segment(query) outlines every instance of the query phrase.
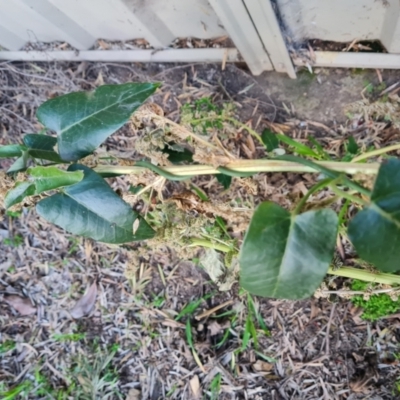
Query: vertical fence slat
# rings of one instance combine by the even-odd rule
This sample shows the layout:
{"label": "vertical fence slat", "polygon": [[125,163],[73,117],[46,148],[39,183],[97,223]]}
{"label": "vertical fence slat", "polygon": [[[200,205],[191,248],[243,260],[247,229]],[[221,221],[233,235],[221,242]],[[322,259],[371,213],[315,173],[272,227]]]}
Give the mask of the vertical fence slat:
{"label": "vertical fence slat", "polygon": [[[35,12],[47,20],[65,35],[65,41],[80,50],[86,49],[93,45],[95,41],[95,39],[79,25],[47,0],[20,0]],[[90,14],[86,17],[90,18]]]}
{"label": "vertical fence slat", "polygon": [[209,0],[209,1],[242,56],[253,74],[258,75],[267,70],[272,70],[273,67],[250,17],[245,6],[241,0]]}
{"label": "vertical fence slat", "polygon": [[5,28],[0,25],[0,46],[10,50],[17,50],[23,46],[25,42],[25,40],[12,32]]}
{"label": "vertical fence slat", "polygon": [[255,26],[276,71],[286,73],[292,78],[296,78],[296,74],[290,57],[276,16],[271,4],[270,0],[243,0]]}

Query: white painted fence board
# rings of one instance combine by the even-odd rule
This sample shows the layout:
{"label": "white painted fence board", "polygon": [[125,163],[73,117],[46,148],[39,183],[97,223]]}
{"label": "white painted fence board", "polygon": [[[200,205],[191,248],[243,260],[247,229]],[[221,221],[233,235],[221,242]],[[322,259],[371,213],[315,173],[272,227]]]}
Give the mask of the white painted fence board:
{"label": "white painted fence board", "polygon": [[301,42],[305,40],[312,39],[328,40],[342,42],[350,42],[355,39],[359,39],[370,40],[379,39],[386,14],[399,0],[277,0],[280,14],[287,30],[294,41]]}
{"label": "white painted fence board", "polygon": [[287,73],[291,78],[295,78],[296,74],[285,43],[274,11],[270,2],[263,0],[243,0],[261,39],[272,63],[276,71]]}
{"label": "white painted fence board", "polygon": [[12,7],[9,0],[0,0],[0,26],[1,26],[14,34],[24,39],[26,42],[31,41],[37,41],[39,36],[44,41],[55,41],[61,39],[61,32],[59,31],[50,23],[44,18],[33,11],[20,0],[12,0]]}
{"label": "white painted fence board", "polygon": [[146,24],[154,29],[163,25],[164,30],[168,30],[173,39],[176,38],[193,37],[205,39],[213,38],[223,36],[227,34],[220,21],[207,0],[145,0],[123,0]]}
{"label": "white painted fence board", "polygon": [[384,46],[385,46],[389,53],[400,53],[400,1],[391,1],[386,8],[386,13],[384,21],[382,27],[380,38]]}
{"label": "white painted fence board", "polygon": [[0,46],[8,49],[15,50],[19,49],[20,48],[24,45],[25,41],[24,39],[11,32],[2,26],[0,24]]}
{"label": "white painted fence board", "polygon": [[250,17],[242,1],[243,0],[210,0],[210,3],[223,24],[229,35],[234,42],[251,71],[254,75],[258,75],[267,70],[273,70],[273,67]]}
{"label": "white painted fence board", "polygon": [[[27,42],[34,42],[41,41],[45,42],[56,41],[67,41],[79,48],[84,48],[89,42],[93,42],[95,38],[91,38],[82,36],[82,40],[77,41],[78,35],[84,32],[73,32],[72,30],[68,33],[63,30],[66,26],[60,26],[61,22],[59,18],[60,14],[56,15],[55,21],[49,20],[47,14],[41,15],[40,8],[33,7],[33,4],[45,5],[43,0],[26,0],[0,0],[0,26],[1,26]],[[69,33],[73,34],[70,37]]]}
{"label": "white painted fence board", "polygon": [[[96,38],[90,34],[75,21],[64,13],[57,7],[47,0],[20,0],[28,7],[58,29],[62,31],[62,39],[78,49],[86,49],[90,47],[94,44]],[[39,37],[38,40],[42,40]]]}
{"label": "white painted fence board", "polygon": [[166,38],[161,31],[157,36],[157,30],[150,25],[141,20],[139,15],[134,14],[132,9],[125,2],[121,0],[47,0],[50,1],[93,36],[97,39],[104,39],[114,41],[123,41],[133,39],[146,39],[153,47],[160,47],[166,45],[173,39],[170,35]]}

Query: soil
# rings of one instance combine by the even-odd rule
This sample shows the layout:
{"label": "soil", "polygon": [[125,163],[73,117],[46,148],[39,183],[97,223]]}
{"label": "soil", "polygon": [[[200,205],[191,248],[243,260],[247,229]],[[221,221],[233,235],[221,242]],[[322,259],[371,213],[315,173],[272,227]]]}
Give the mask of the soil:
{"label": "soil", "polygon": [[[99,389],[97,398],[158,399],[181,399],[212,398],[211,383],[220,375],[221,381],[218,399],[400,399],[396,391],[400,334],[400,319],[398,315],[370,323],[361,320],[359,310],[354,309],[349,301],[333,295],[329,298],[289,301],[257,299],[256,304],[270,333],[260,336],[258,349],[252,346],[240,351],[246,318],[246,298],[235,284],[231,290],[222,293],[196,263],[184,259],[172,249],[153,250],[146,248],[132,266],[131,249],[108,246],[72,236],[39,218],[34,211],[25,209],[20,218],[6,217],[0,225],[0,345],[15,343],[15,348],[0,353],[0,380],[9,388],[27,381],[32,385],[22,398],[49,398],[39,394],[35,371],[40,371],[52,389],[65,389],[75,381],[80,386],[83,371],[89,371],[99,357],[106,357],[112,347],[117,349],[111,364],[117,378],[115,389]],[[40,127],[34,116],[36,108],[48,98],[72,91],[93,89],[100,84],[155,80],[163,82],[162,90],[151,99],[160,105],[168,118],[178,121],[182,104],[209,95],[217,103],[232,102],[237,105],[237,117],[260,132],[272,124],[286,128],[292,137],[318,136],[327,147],[340,150],[340,144],[347,131],[338,128],[346,122],[342,106],[359,99],[366,80],[379,84],[379,76],[373,71],[357,74],[351,71],[320,70],[315,77],[302,73],[296,81],[274,73],[254,78],[244,69],[231,65],[223,72],[218,65],[130,65],[82,63],[28,64],[3,62],[0,66],[0,145],[20,141],[23,134],[37,131]],[[258,200],[273,198],[281,203],[299,182],[309,185],[308,176],[299,177],[292,174],[280,174],[273,179],[269,176],[270,191],[259,195]],[[97,288],[95,308],[85,316],[74,319],[71,315],[76,303],[94,282]],[[124,127],[109,142],[110,147],[126,150],[126,139],[132,133]],[[359,143],[375,143],[378,139],[361,128],[359,123],[353,133]],[[200,297],[204,299],[192,315],[176,318],[186,305]],[[234,311],[238,316],[236,324],[231,326],[225,344],[217,346],[230,323],[230,317],[224,313]],[[381,77],[389,86],[399,78],[399,72],[381,72]],[[399,131],[389,133],[385,123],[379,132],[380,136],[398,142]],[[187,320],[190,324],[197,361],[186,339]],[[59,340],[56,335],[78,334],[84,335],[76,340]],[[134,283],[126,276],[129,269],[134,271]],[[25,300],[21,307],[11,295]],[[249,143],[243,131],[240,143]],[[73,393],[68,398],[87,398],[84,393],[80,397]],[[21,243],[9,240],[19,236]],[[88,364],[79,361],[82,354]],[[225,305],[216,311],[211,311],[219,305]]]}

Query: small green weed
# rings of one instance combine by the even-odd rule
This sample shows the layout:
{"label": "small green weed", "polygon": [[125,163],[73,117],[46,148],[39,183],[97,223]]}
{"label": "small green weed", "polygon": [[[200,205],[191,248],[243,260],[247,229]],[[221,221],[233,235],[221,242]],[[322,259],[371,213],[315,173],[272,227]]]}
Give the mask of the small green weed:
{"label": "small green weed", "polygon": [[206,300],[214,295],[216,293],[210,293],[196,300],[189,302],[180,312],[175,318],[175,320],[179,321],[183,316],[191,316],[196,310],[204,300]]}
{"label": "small green weed", "polygon": [[25,381],[9,389],[8,389],[0,387],[0,398],[3,400],[12,400],[20,398],[20,396],[23,396],[27,394],[33,384],[29,381]]}
{"label": "small green weed", "polygon": [[53,339],[57,341],[62,342],[68,341],[77,342],[85,338],[87,334],[83,333],[71,333],[69,334],[54,334],[52,335]]}
{"label": "small green weed", "polygon": [[210,390],[211,394],[210,396],[210,400],[218,400],[219,396],[222,378],[220,373],[219,373],[215,375],[210,384]]}
{"label": "small green weed", "polygon": [[22,236],[20,235],[16,235],[10,238],[5,238],[3,241],[4,244],[13,247],[17,247],[23,244],[24,240]]}
{"label": "small green weed", "polygon": [[[354,296],[351,300],[353,304],[363,309],[363,313],[360,318],[371,321],[374,321],[384,316],[392,314],[396,312],[400,309],[400,299],[395,301],[391,299],[389,295],[385,293],[379,294],[372,294],[368,300],[365,300],[362,295],[358,295]],[[354,280],[352,284],[352,290],[360,291],[360,290],[364,291],[371,287],[371,284],[358,280]],[[374,286],[372,283],[372,288]]]}
{"label": "small green weed", "polygon": [[[254,347],[257,351],[258,347],[258,339],[259,331],[261,330],[265,336],[272,336],[264,321],[262,316],[259,312],[253,299],[250,294],[247,294],[247,315],[246,319],[245,328],[242,337],[242,343],[240,349],[237,350],[237,352],[243,352],[248,347],[250,343],[250,339],[252,339]],[[258,329],[256,328],[256,324],[258,325]]]}
{"label": "small green weed", "polygon": [[6,340],[4,343],[0,344],[0,356],[5,353],[7,353],[7,352],[15,349],[16,345],[16,344],[14,341],[10,340]]}
{"label": "small green weed", "polygon": [[227,120],[232,113],[233,109],[233,105],[229,103],[225,104],[221,108],[213,103],[212,99],[207,97],[207,98],[198,99],[191,103],[188,103],[182,106],[181,111],[181,122],[191,125],[192,129],[197,132],[202,134],[206,134],[213,129],[223,130],[223,122]]}
{"label": "small green weed", "polygon": [[71,236],[67,238],[71,245],[68,251],[68,255],[71,255],[78,250],[80,241],[80,238],[72,236]]}
{"label": "small green weed", "polygon": [[107,350],[102,350],[98,346],[97,352],[93,358],[89,360],[86,356],[80,355],[75,361],[75,367],[71,370],[72,375],[76,378],[79,384],[75,396],[80,399],[85,400],[101,398],[102,399],[122,399],[122,396],[117,389],[118,379],[118,375],[111,363],[119,346],[116,345]]}
{"label": "small green weed", "polygon": [[12,218],[17,218],[21,217],[22,213],[21,211],[15,211],[7,210],[6,213],[6,215]]}

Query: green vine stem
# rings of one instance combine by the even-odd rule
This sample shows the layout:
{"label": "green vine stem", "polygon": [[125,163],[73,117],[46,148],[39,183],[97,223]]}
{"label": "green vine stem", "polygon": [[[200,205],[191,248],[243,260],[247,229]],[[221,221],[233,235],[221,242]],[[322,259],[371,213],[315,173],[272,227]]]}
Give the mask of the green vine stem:
{"label": "green vine stem", "polygon": [[[329,268],[327,273],[331,275],[339,276],[348,278],[353,279],[380,284],[393,285],[400,285],[400,276],[393,274],[376,272],[372,272],[367,270],[348,267],[343,266],[337,269],[330,267]],[[189,246],[199,246],[203,247],[210,248],[226,253],[232,250],[229,246],[218,243],[214,243],[210,241],[205,239],[191,238],[189,242]]]}
{"label": "green vine stem", "polygon": [[385,154],[391,151],[400,150],[400,144],[396,144],[379,149],[364,153],[354,158],[353,158],[351,162],[354,163],[365,160],[369,158]]}
{"label": "green vine stem", "polygon": [[333,180],[330,178],[326,178],[315,185],[309,189],[305,196],[302,197],[302,198],[297,205],[294,211],[294,215],[296,215],[300,213],[310,196],[316,192],[327,186],[331,184]]}
{"label": "green vine stem", "polygon": [[368,204],[368,202],[357,196],[355,196],[349,193],[339,189],[337,187],[335,184],[331,184],[330,186],[329,184],[330,189],[338,196],[346,199],[357,204],[362,204],[360,205],[367,206]]}
{"label": "green vine stem", "polygon": [[[236,160],[223,166],[233,171],[249,173],[272,172],[286,172],[309,173],[318,173],[315,168],[294,162],[276,160],[261,159],[257,160]],[[335,171],[347,174],[377,174],[380,164],[376,163],[361,164],[346,162],[323,162],[315,162],[315,163]],[[218,169],[210,165],[175,165],[171,166],[162,167],[162,169],[172,174],[179,176],[213,175],[222,173]],[[113,174],[117,175],[136,174],[143,172],[146,168],[135,166],[122,166],[100,165],[93,169],[100,174]]]}
{"label": "green vine stem", "polygon": [[400,284],[400,276],[388,273],[372,272],[366,270],[349,267],[341,267],[338,269],[333,269],[331,266],[328,270],[328,274],[338,276],[369,282],[391,285]]}
{"label": "green vine stem", "polygon": [[204,239],[194,238],[190,238],[188,246],[191,247],[198,246],[215,249],[216,250],[227,253],[233,250],[232,249],[232,248],[228,246],[221,243],[214,243],[208,240]]}

